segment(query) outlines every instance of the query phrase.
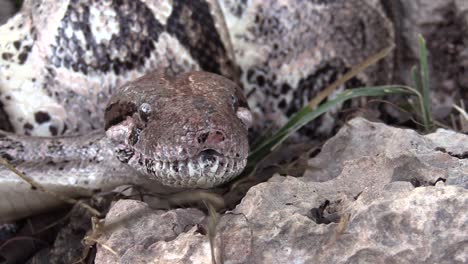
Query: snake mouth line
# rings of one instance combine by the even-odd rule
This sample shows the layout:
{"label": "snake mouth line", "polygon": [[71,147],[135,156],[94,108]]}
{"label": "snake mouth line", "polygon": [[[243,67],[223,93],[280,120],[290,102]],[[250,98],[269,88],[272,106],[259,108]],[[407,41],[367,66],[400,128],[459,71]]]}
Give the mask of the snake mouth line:
{"label": "snake mouth line", "polygon": [[212,149],[207,149],[202,151],[194,157],[185,160],[173,161],[162,161],[151,159],[145,159],[145,166],[146,172],[158,180],[165,185],[176,187],[196,187],[205,188],[214,186],[226,181],[240,174],[246,165],[246,158],[235,158],[226,156]]}

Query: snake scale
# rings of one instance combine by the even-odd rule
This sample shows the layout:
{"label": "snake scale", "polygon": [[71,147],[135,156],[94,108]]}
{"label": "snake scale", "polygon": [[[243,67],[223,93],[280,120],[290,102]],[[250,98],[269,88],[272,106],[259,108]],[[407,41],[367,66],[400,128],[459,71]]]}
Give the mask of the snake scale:
{"label": "snake scale", "polygon": [[[137,0],[71,0],[63,1],[41,0],[26,0],[20,12],[0,27],[0,122],[0,155],[48,189],[71,196],[84,196],[126,183],[149,184],[157,182],[167,186],[208,188],[223,183],[239,174],[245,165],[248,152],[247,128],[260,132],[267,128],[277,128],[326,86],[363,59],[390,45],[394,39],[391,23],[377,0]],[[56,205],[56,200],[31,188],[3,166],[0,170],[0,221],[26,216]],[[371,67],[366,73],[355,77],[349,86],[389,81],[392,63],[389,59]],[[329,112],[303,131],[310,136],[330,133],[335,123],[334,114]]]}

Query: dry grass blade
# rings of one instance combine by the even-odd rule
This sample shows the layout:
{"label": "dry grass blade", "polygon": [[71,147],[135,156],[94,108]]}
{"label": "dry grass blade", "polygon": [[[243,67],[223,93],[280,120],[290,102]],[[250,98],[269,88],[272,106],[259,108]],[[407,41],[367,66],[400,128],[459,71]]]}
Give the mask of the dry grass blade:
{"label": "dry grass blade", "polygon": [[9,239],[3,242],[0,246],[0,250],[2,250],[4,247],[13,242],[21,240],[28,240],[34,242],[40,243],[44,245],[45,246],[49,246],[49,244],[47,242],[37,238],[30,236],[16,236],[14,237]]}
{"label": "dry grass blade", "polygon": [[327,250],[333,247],[335,243],[339,240],[342,234],[344,234],[347,228],[351,218],[351,214],[349,213],[345,213],[341,216],[340,220],[334,229],[328,241],[323,247],[326,251]]}
{"label": "dry grass blade", "polygon": [[[211,254],[212,264],[217,264],[215,241],[216,233],[216,228],[219,222],[219,215],[211,203],[207,202],[206,205],[208,209],[208,235],[210,244]],[[221,258],[219,264],[221,264],[224,262]]]}
{"label": "dry grass blade", "polygon": [[461,115],[464,119],[466,121],[468,121],[468,113],[461,107],[454,104],[453,106]]}
{"label": "dry grass blade", "polygon": [[355,66],[342,77],[337,80],[330,85],[322,91],[308,103],[308,108],[313,109],[317,106],[334,91],[340,86],[342,85],[370,66],[374,64],[385,57],[394,49],[395,45],[393,43],[392,45],[382,50],[368,58],[361,63]]}
{"label": "dry grass blade", "polygon": [[105,231],[104,220],[100,219],[96,217],[92,217],[91,220],[92,224],[92,228],[90,232],[85,236],[82,242],[84,247],[84,249],[81,258],[72,264],[78,264],[80,263],[85,264],[85,262],[91,249],[95,244],[99,244],[101,246],[106,250],[112,254],[117,257],[119,257],[118,253],[109,246],[105,244],[100,242],[98,239]]}
{"label": "dry grass blade", "polygon": [[30,178],[20,171],[14,166],[4,159],[0,157],[0,165],[4,165],[7,169],[11,171],[19,177],[24,181],[28,183],[33,188],[50,195],[58,199],[59,200],[69,204],[73,204],[73,205],[77,204],[90,212],[94,216],[98,217],[101,215],[99,211],[87,204],[79,200],[74,199],[48,190],[40,184]]}
{"label": "dry grass blade", "polygon": [[460,128],[462,132],[467,133],[468,131],[468,114],[464,106],[463,101],[461,101],[461,106],[456,106],[458,105],[453,104],[453,108],[455,108],[460,114],[459,118]]}

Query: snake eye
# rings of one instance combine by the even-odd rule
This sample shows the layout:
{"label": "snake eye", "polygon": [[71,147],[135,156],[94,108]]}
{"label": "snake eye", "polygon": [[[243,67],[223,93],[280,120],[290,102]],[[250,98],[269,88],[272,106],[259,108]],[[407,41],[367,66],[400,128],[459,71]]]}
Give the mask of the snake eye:
{"label": "snake eye", "polygon": [[147,122],[150,115],[152,110],[150,105],[147,103],[142,103],[139,107],[138,111],[143,121]]}

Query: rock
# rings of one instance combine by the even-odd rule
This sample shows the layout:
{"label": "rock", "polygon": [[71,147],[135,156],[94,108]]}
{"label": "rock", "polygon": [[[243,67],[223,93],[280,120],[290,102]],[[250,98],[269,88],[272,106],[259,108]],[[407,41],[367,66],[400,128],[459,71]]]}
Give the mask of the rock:
{"label": "rock", "polygon": [[12,17],[15,12],[16,11],[14,6],[13,1],[9,0],[0,0],[0,25],[4,24],[10,17]]}
{"label": "rock", "polygon": [[[132,200],[120,200],[113,205],[108,214],[105,221],[106,223],[105,234],[99,239],[100,243],[95,263],[149,263],[154,260],[154,256],[159,256],[157,263],[173,263],[170,259],[177,259],[178,254],[191,254],[193,258],[198,255],[202,259],[208,257],[210,253],[208,244],[205,240],[205,247],[194,247],[203,241],[204,236],[198,234],[196,224],[200,223],[205,217],[203,213],[196,209],[177,209],[169,211],[155,210],[150,209],[145,203]],[[104,247],[108,247],[117,252],[117,256]],[[180,250],[180,253],[171,253],[172,249]],[[170,254],[160,254],[166,252]]]}
{"label": "rock", "polygon": [[[369,204],[349,201],[343,202],[342,208],[349,207],[350,220],[337,223],[319,224],[313,220],[311,209],[319,205],[319,195],[314,194],[314,188],[312,183],[303,182],[296,178],[282,178],[275,181],[261,184],[252,188],[239,207],[222,217],[218,229],[216,248],[226,263],[364,263],[412,263],[466,263],[468,255],[465,249],[468,245],[467,225],[468,221],[466,214],[461,213],[468,204],[466,190],[457,186],[435,187],[420,187],[412,191],[400,192],[390,189],[388,198],[381,198]],[[210,263],[210,254],[208,236],[196,232],[197,228],[193,227],[166,240],[158,234],[150,235],[158,229],[167,229],[168,225],[177,223],[155,222],[163,220],[153,215],[146,215],[135,222],[151,222],[152,226],[136,224],[130,229],[122,228],[112,234],[113,239],[101,242],[122,254],[117,258],[100,246],[95,263]],[[126,200],[119,202],[120,206],[133,207],[135,202]],[[340,212],[342,217],[347,213]]]}
{"label": "rock", "polygon": [[[342,200],[339,212],[344,222],[325,224],[317,224],[311,216],[311,208],[319,205],[319,201],[327,198],[317,194],[321,191],[312,183],[305,183],[296,178],[277,179],[278,182],[265,183],[252,188],[239,207],[234,210],[233,214],[243,214],[245,219],[237,218],[240,227],[247,224],[252,229],[244,234],[253,236],[251,260],[246,263],[363,263],[366,259],[371,263],[442,263],[442,252],[453,247],[453,255],[445,256],[447,260],[453,260],[457,257],[463,257],[463,243],[467,244],[466,225],[468,220],[465,214],[457,214],[457,208],[460,209],[468,205],[466,190],[460,187],[437,188],[433,187],[422,187],[411,191],[401,192],[389,190],[388,198],[380,198],[368,204],[364,204],[360,201]],[[446,233],[450,233],[455,236],[444,240]],[[344,221],[346,213],[352,215],[348,221]],[[432,257],[434,262],[424,262]],[[438,247],[446,242],[443,248]],[[434,231],[438,234],[435,238]]]}
{"label": "rock", "polygon": [[[395,128],[357,118],[348,123],[336,136],[326,143],[318,156],[310,160],[309,165],[316,168],[300,178],[276,175],[267,182],[252,187],[236,208],[221,215],[218,223],[214,245],[217,263],[313,263],[466,263],[468,259],[468,217],[468,195],[465,177],[468,173],[466,159],[458,157],[468,143],[467,136],[442,130],[427,136],[422,136],[411,130]],[[206,221],[203,213],[195,209],[179,209],[168,211],[152,211],[142,202],[124,200],[116,203],[106,218],[106,224],[111,226],[100,239],[95,263],[211,263],[211,253]],[[116,257],[101,245],[109,247],[118,252]]]}
{"label": "rock", "polygon": [[[468,188],[468,136],[463,134],[441,129],[429,135],[423,136],[412,130],[393,128],[384,124],[371,122],[361,118],[355,118],[342,128],[335,136],[325,143],[320,154],[308,161],[310,169],[304,174],[304,180],[311,181],[328,181],[339,176],[333,183],[348,189],[355,185],[362,185],[358,181],[367,182],[368,188],[374,187],[382,189],[384,183],[395,181],[404,181],[411,182],[415,187],[433,185],[438,181],[445,181],[449,184],[457,184]],[[355,191],[360,191],[358,187]]]}

